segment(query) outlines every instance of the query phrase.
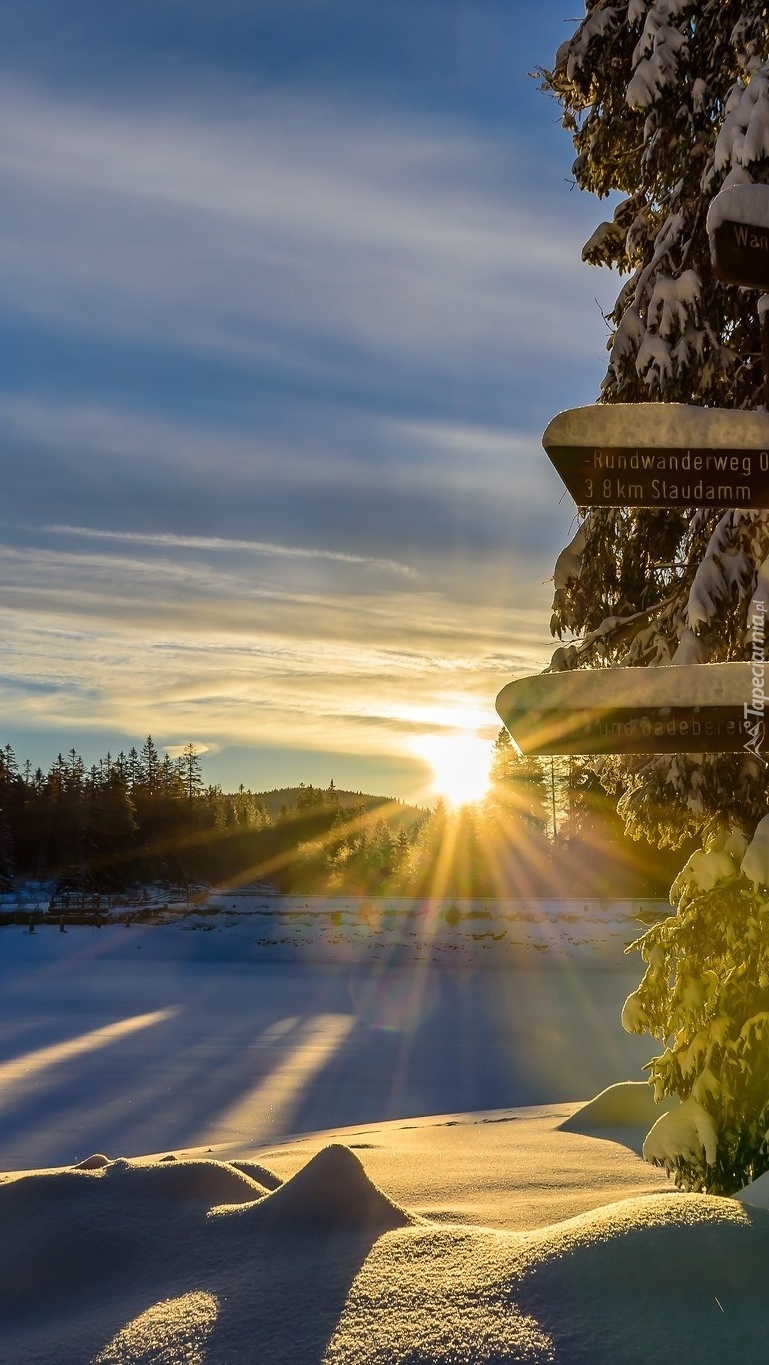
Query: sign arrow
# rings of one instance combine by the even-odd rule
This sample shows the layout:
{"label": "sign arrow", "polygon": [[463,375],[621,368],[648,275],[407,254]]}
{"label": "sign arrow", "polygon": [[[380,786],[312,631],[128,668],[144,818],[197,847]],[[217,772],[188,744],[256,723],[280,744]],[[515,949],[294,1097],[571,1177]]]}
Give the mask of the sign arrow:
{"label": "sign arrow", "polygon": [[698,407],[684,404],[647,403],[639,404],[596,404],[560,412],[548,425],[542,439],[543,447],[578,507],[712,507],[769,508],[769,414],[762,412]]}
{"label": "sign arrow", "polygon": [[535,756],[709,752],[751,750],[760,758],[764,740],[763,715],[763,682],[765,665],[748,661],[715,664],[576,670],[526,677],[509,683],[497,696],[496,710],[522,753]]}

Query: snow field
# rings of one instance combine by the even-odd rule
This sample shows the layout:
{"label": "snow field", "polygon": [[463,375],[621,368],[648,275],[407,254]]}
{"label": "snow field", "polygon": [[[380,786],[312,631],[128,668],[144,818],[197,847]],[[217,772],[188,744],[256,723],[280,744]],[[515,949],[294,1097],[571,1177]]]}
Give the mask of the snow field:
{"label": "snow field", "polygon": [[[420,961],[449,966],[509,968],[540,964],[613,969],[622,964],[625,945],[641,933],[645,923],[667,912],[665,903],[653,900],[577,901],[344,897],[261,896],[222,890],[202,897],[194,907],[158,907],[152,911],[153,924],[143,924],[129,906],[112,911],[99,952],[101,956],[132,956],[140,944],[145,957],[266,963],[279,961],[336,964],[375,963],[396,965]],[[33,960],[67,952],[66,943],[50,937],[59,922],[56,913],[30,936],[26,917],[11,929],[14,937],[0,940],[0,957],[30,953]]]}
{"label": "snow field", "polygon": [[[232,921],[203,915],[163,925],[3,929],[0,938],[0,1166],[17,1170],[0,1178],[0,1357],[16,1365],[233,1365],[362,1365],[530,1362],[701,1362],[762,1359],[767,1327],[761,1268],[769,1251],[769,1218],[761,1190],[734,1201],[678,1194],[637,1154],[655,1111],[646,1085],[614,1086],[583,1110],[573,1100],[638,1071],[649,1044],[619,1032],[619,1005],[639,970],[622,958],[620,939],[636,922],[626,906],[592,906],[594,938],[616,933],[591,966],[583,944],[569,948],[575,906],[518,906],[519,926],[549,924],[545,951],[530,946],[518,965],[494,971],[448,970],[436,961],[324,963],[240,958],[257,906]],[[340,932],[355,905],[282,906]]]}
{"label": "snow field", "polygon": [[747,1202],[669,1192],[659,1172],[643,1166],[615,1127],[586,1128],[571,1105],[554,1111],[515,1111],[382,1125],[285,1144],[242,1160],[185,1157],[143,1162],[94,1158],[82,1168],[11,1177],[0,1183],[0,1210],[6,1234],[0,1246],[0,1342],[4,1358],[19,1365],[55,1360],[62,1365],[151,1365],[183,1361],[201,1365],[289,1365],[370,1365],[419,1361],[423,1365],[501,1365],[502,1361],[664,1365],[764,1360],[767,1320],[762,1271],[769,1248],[769,1213]]}

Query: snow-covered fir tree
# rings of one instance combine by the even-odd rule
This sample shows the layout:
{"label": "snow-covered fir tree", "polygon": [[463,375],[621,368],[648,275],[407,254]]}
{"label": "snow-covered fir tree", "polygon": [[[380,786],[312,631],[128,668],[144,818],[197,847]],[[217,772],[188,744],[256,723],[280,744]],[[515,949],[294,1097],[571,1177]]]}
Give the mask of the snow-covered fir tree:
{"label": "snow-covered fir tree", "polygon": [[[714,194],[727,186],[769,181],[769,10],[753,0],[587,0],[585,16],[542,76],[544,85],[559,101],[577,153],[572,172],[578,186],[602,197],[620,194],[610,220],[600,224],[584,248],[584,260],[622,271],[620,293],[607,319],[609,360],[600,398],[608,403],[673,401],[726,408],[757,408],[764,402],[756,295],[718,282],[712,271],[705,222]],[[640,940],[647,973],[622,1014],[627,1029],[650,1033],[665,1049],[649,1066],[657,1097],[676,1095],[684,1102],[674,1118],[661,1120],[647,1140],[647,1155],[671,1168],[684,1187],[727,1192],[769,1168],[769,833],[767,768],[745,751],[727,755],[671,755],[603,762],[602,779],[622,791],[620,806],[631,834],[675,847],[696,833],[703,841],[671,889],[675,913]],[[562,640],[552,667],[693,663],[750,658],[756,604],[769,609],[769,512],[688,510],[591,510],[556,565],[552,629]]]}

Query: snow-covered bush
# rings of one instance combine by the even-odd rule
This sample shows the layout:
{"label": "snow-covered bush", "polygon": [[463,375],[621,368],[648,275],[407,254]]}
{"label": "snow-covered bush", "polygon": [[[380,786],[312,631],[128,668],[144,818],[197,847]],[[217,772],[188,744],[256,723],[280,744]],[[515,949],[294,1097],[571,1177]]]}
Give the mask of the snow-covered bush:
{"label": "snow-covered bush", "polygon": [[[648,930],[636,944],[647,966],[643,981],[624,1004],[621,1023],[628,1032],[651,1034],[665,1049],[647,1065],[657,1100],[674,1094],[686,1102],[652,1130],[645,1147],[646,1158],[668,1168],[684,1188],[729,1194],[769,1168],[769,888],[754,884],[744,871],[761,863],[761,873],[769,881],[765,834],[760,829],[746,851],[744,834],[733,826],[709,829],[706,846],[692,854],[670,891],[678,911]],[[694,1139],[707,1128],[708,1141]]]}
{"label": "snow-covered bush", "polygon": [[[708,206],[718,191],[733,184],[769,183],[769,14],[760,0],[587,0],[584,17],[542,74],[544,87],[557,97],[576,150],[575,183],[600,197],[619,195],[612,214],[593,232],[582,253],[593,264],[618,268],[623,280],[608,320],[608,367],[600,390],[603,402],[667,401],[725,408],[755,408],[764,404],[759,327],[754,296],[714,278],[705,223]],[[664,1049],[649,1065],[656,1095],[680,1097],[679,1120],[649,1139],[649,1159],[660,1160],[690,1189],[731,1190],[769,1167],[769,828],[762,822],[767,810],[767,769],[753,754],[743,751],[725,755],[662,755],[601,760],[600,780],[618,793],[628,832],[653,844],[676,847],[699,835],[703,846],[688,859],[671,892],[677,911],[638,941],[647,972],[622,1013],[626,1028],[651,1034]],[[562,643],[553,659],[555,668],[694,663],[752,658],[751,607],[769,601],[769,513],[762,511],[597,508],[588,513],[558,565],[551,627]]]}

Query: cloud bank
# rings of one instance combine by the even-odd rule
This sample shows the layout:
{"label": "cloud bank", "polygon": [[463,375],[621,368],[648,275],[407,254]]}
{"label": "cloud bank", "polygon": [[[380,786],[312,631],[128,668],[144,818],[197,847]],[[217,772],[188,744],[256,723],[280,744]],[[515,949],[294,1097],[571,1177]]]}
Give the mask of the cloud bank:
{"label": "cloud bank", "polygon": [[295,748],[384,757],[412,753],[414,735],[471,714],[494,737],[493,697],[509,676],[546,662],[547,577],[573,516],[539,448],[539,431],[556,407],[593,398],[589,383],[604,331],[591,279],[575,267],[585,212],[566,220],[553,195],[521,192],[537,150],[443,112],[393,108],[388,114],[316,90],[234,88],[229,99],[198,98],[183,80],[163,97],[54,87],[30,76],[5,80],[0,97],[0,168],[6,188],[0,254],[10,358],[0,394],[0,452],[5,491],[0,532],[5,650],[0,688],[9,730],[77,742],[78,734],[157,735],[169,742]]}

